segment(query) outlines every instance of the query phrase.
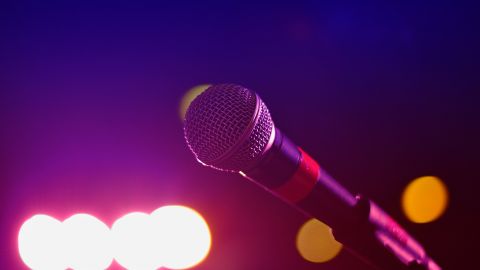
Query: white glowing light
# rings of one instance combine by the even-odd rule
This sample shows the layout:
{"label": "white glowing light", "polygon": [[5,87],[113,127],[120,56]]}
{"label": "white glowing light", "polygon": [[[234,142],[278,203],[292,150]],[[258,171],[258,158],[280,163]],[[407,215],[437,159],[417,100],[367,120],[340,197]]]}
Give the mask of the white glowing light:
{"label": "white glowing light", "polygon": [[59,221],[47,215],[35,215],[23,223],[20,229],[18,237],[18,247],[20,256],[23,261],[29,268],[37,270],[62,270],[67,268],[65,252],[63,240],[62,223]]}
{"label": "white glowing light", "polygon": [[156,243],[153,237],[152,237],[154,233],[150,216],[144,213],[134,212],[126,215],[117,220],[113,225],[111,229],[114,257],[119,264],[130,270],[153,270],[162,266],[162,256],[157,247],[158,243]]}
{"label": "white glowing light", "polygon": [[83,214],[76,214],[67,219],[63,223],[63,227],[65,235],[66,249],[68,252],[68,266],[76,270],[99,270],[108,268],[113,260],[113,256],[111,250],[110,232],[108,227],[101,221],[91,215]]}
{"label": "white glowing light", "polygon": [[209,253],[211,245],[211,235],[208,225],[201,215],[191,208],[180,206],[166,206],[158,209],[150,215],[138,212],[130,213],[118,219],[113,225],[111,230],[101,221],[95,217],[87,214],[76,214],[67,219],[63,223],[49,216],[43,215],[36,215],[25,222],[20,229],[18,237],[18,245],[20,257],[29,268],[36,270],[62,270],[66,269],[83,270],[96,270],[107,269],[114,259],[123,267],[130,270],[154,270],[163,267],[170,269],[186,269],[197,265],[203,261]]}
{"label": "white glowing light", "polygon": [[155,229],[155,233],[154,237],[159,244],[159,251],[163,256],[162,265],[170,269],[183,269],[190,268],[202,262],[209,253],[211,245],[211,236],[209,228],[206,222],[201,215],[192,209],[182,206],[166,206],[158,209],[151,214],[152,222]]}

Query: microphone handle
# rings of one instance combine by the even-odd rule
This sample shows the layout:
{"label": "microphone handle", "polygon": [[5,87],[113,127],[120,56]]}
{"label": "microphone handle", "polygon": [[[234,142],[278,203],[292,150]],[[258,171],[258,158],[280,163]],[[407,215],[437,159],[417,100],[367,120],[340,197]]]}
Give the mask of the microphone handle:
{"label": "microphone handle", "polygon": [[240,174],[258,184],[276,196],[289,203],[308,216],[316,218],[327,224],[332,228],[336,239],[345,245],[348,250],[356,255],[370,265],[377,269],[391,270],[414,269],[441,270],[437,264],[427,257],[426,253],[419,243],[412,238],[407,232],[374,203],[364,197],[353,195],[319,167],[318,163],[305,152],[289,140],[280,130],[276,129],[274,141],[272,145],[255,167],[241,172]]}

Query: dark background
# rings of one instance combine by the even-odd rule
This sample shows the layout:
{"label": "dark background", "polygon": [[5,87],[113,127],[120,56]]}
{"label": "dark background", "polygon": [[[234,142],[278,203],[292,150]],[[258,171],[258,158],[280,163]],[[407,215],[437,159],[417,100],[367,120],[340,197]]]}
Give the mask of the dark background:
{"label": "dark background", "polygon": [[[244,85],[259,93],[268,106],[277,125],[349,189],[365,194],[377,201],[424,244],[431,255],[446,269],[472,269],[476,264],[479,218],[479,208],[475,198],[479,185],[479,72],[480,48],[478,8],[469,4],[440,2],[391,4],[370,2],[279,1],[266,4],[183,2],[166,4],[161,1],[142,2],[64,1],[2,1],[0,7],[0,235],[2,240],[0,262],[1,269],[25,269],[17,253],[16,238],[19,227],[26,218],[38,213],[49,214],[61,220],[75,213],[86,212],[97,216],[109,225],[117,218],[130,211],[149,212],[165,204],[185,204],[197,209],[209,222],[213,235],[213,248],[207,260],[195,269],[369,269],[345,252],[327,264],[311,264],[301,258],[294,247],[296,232],[307,218],[239,176],[214,171],[196,164],[184,141],[178,107],[183,94],[197,84],[230,82]],[[401,212],[400,199],[402,190],[413,178],[433,174],[443,179],[450,192],[450,203],[444,215],[435,222],[421,225],[410,223]]]}

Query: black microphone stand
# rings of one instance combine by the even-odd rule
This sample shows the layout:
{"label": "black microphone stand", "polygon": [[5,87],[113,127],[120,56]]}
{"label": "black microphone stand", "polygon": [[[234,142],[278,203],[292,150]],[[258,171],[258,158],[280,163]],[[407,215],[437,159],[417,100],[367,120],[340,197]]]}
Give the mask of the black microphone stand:
{"label": "black microphone stand", "polygon": [[[333,233],[336,239],[345,245],[347,250],[375,269],[382,270],[441,270],[437,263],[427,256],[426,252],[419,243],[406,233],[406,231],[371,201],[360,195],[356,195],[357,202],[354,206],[354,212],[357,220],[355,227],[347,232],[343,229],[337,230],[333,229]],[[355,237],[351,236],[355,233]]]}

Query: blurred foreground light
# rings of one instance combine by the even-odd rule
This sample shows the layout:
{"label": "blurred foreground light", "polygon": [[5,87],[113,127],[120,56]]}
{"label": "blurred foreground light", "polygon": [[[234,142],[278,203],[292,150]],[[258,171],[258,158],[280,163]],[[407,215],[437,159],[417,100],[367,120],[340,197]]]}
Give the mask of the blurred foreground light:
{"label": "blurred foreground light", "polygon": [[130,270],[153,270],[162,266],[163,258],[156,242],[153,236],[154,232],[149,214],[137,212],[133,213],[130,213],[118,219],[113,225],[111,229],[112,237],[112,244],[115,260],[122,266]]}
{"label": "blurred foreground light", "polygon": [[310,219],[301,227],[297,235],[296,243],[297,249],[302,257],[306,260],[311,262],[318,263],[326,262],[336,257],[342,248],[342,244],[336,241],[333,236],[331,228],[322,222],[316,219]]}
{"label": "blurred foreground light", "polygon": [[115,221],[111,229],[96,217],[86,214],[76,214],[66,219],[63,223],[49,216],[43,215],[36,215],[24,222],[19,230],[18,239],[18,246],[20,257],[29,268],[36,270],[62,270],[66,269],[83,270],[96,270],[107,269],[114,259],[123,267],[130,270],[154,270],[163,267],[171,269],[184,269],[193,267],[202,262],[209,253],[211,245],[211,235],[208,225],[201,215],[191,208],[176,205],[162,207],[149,214],[138,212],[129,213]]}
{"label": "blurred foreground light", "polygon": [[162,266],[171,269],[183,269],[190,268],[199,264],[207,257],[211,247],[211,236],[209,228],[206,222],[201,215],[194,210],[190,208],[182,206],[165,206],[156,210],[151,214],[152,220],[156,233],[155,238],[161,245],[160,251],[163,256]]}
{"label": "blurred foreground light", "polygon": [[425,176],[416,179],[409,183],[405,189],[402,196],[402,207],[405,214],[410,221],[417,223],[427,223],[438,219],[444,212],[448,204],[448,191],[446,186],[439,178],[432,176]]}
{"label": "blurred foreground light", "polygon": [[63,241],[62,223],[59,221],[47,215],[35,215],[23,223],[20,229],[18,237],[18,247],[20,256],[24,263],[30,268],[36,270],[62,270],[67,268],[66,256]]}
{"label": "blurred foreground light", "polygon": [[99,270],[108,268],[112,262],[113,256],[111,251],[110,230],[105,224],[93,216],[85,214],[76,214],[67,219],[63,223],[63,227],[65,235],[65,247],[68,252],[68,263],[69,267],[78,270]]}
{"label": "blurred foreground light", "polygon": [[180,103],[180,107],[179,111],[181,120],[183,120],[185,117],[186,112],[191,102],[200,94],[209,87],[212,85],[208,84],[202,84],[204,85],[199,85],[192,88],[187,91],[182,98]]}

